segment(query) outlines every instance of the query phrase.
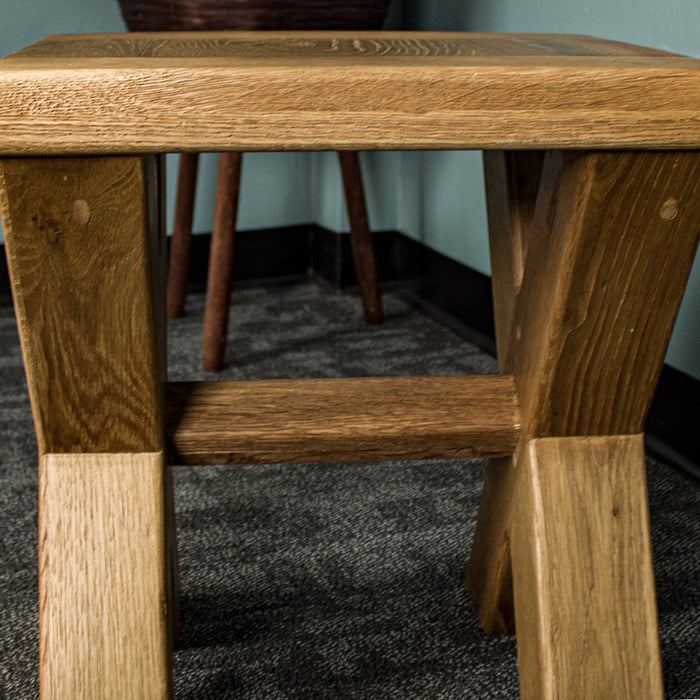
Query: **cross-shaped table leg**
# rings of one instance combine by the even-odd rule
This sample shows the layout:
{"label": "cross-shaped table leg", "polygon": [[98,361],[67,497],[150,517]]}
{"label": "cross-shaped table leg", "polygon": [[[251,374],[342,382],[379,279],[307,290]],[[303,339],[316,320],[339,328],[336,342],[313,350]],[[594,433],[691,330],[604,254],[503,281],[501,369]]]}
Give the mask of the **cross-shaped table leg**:
{"label": "cross-shaped table leg", "polygon": [[166,698],[170,693],[169,640],[177,624],[176,562],[171,487],[165,465],[162,397],[164,378],[164,309],[154,307],[164,304],[162,265],[164,245],[159,224],[154,159],[134,157],[11,159],[0,160],[0,185],[3,220],[16,310],[40,451],[39,497],[40,671],[43,698]]}
{"label": "cross-shaped table leg", "polygon": [[[523,697],[660,697],[662,690],[643,466],[642,429],[696,246],[700,211],[700,156],[696,153],[553,153],[539,154],[490,153],[486,155],[499,351],[502,372],[515,376],[522,421],[521,440],[512,459],[490,465],[469,570],[469,584],[481,618],[489,631],[504,631],[516,619]],[[168,634],[173,622],[173,547],[162,419],[163,349],[162,236],[149,215],[149,159],[117,158],[7,159],[0,163],[3,222],[40,452],[40,586],[42,692],[47,697],[72,697],[83,692],[101,697],[166,696],[170,690]]]}
{"label": "cross-shaped table leg", "polygon": [[697,244],[700,213],[700,155],[690,152],[546,152],[543,161],[539,154],[488,152],[485,158],[500,371],[514,375],[523,419],[521,441],[512,459],[493,461],[488,470],[468,572],[468,584],[484,627],[491,632],[509,631],[515,618],[522,694],[525,698],[584,697],[662,697],[662,687],[641,433]]}

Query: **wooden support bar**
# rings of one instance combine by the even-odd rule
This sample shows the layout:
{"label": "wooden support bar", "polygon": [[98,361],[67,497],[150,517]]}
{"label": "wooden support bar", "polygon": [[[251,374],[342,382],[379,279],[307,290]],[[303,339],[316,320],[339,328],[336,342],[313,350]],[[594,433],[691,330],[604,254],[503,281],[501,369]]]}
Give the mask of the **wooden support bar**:
{"label": "wooden support bar", "polygon": [[180,153],[177,189],[167,281],[167,317],[171,319],[182,317],[184,309],[189,268],[192,230],[199,159],[199,153]]}
{"label": "wooden support bar", "polygon": [[515,303],[506,367],[515,377],[527,437],[635,434],[642,431],[698,243],[700,207],[700,158],[697,152],[590,152],[551,152],[546,155],[525,263],[523,282]]}
{"label": "wooden support bar", "polygon": [[40,453],[157,451],[162,448],[160,416],[163,344],[154,291],[159,269],[151,262],[162,248],[159,231],[148,231],[158,217],[147,209],[146,192],[157,189],[151,158],[115,157],[107,158],[4,159],[0,164],[0,184],[7,255]]}
{"label": "wooden support bar", "polygon": [[492,275],[496,337],[500,372],[507,374],[512,373],[507,363],[512,321],[516,297],[522,283],[524,265],[544,159],[544,151],[484,151],[483,155]]}
{"label": "wooden support bar", "polygon": [[222,367],[226,348],[236,224],[240,186],[242,162],[242,153],[219,153],[214,216],[209,257],[202,348],[202,364],[206,371],[219,371]]}
{"label": "wooden support bar", "polygon": [[376,263],[364,192],[359,155],[356,151],[338,152],[338,154],[345,195],[347,213],[350,226],[350,238],[355,270],[367,324],[380,324],[383,320],[383,312],[380,287],[377,275]]}
{"label": "wooden support bar", "polygon": [[454,458],[510,455],[519,437],[519,419],[512,378],[503,376],[437,377],[282,380],[248,382],[170,383],[167,388],[166,424],[169,461],[176,464],[219,464],[324,461],[373,461],[395,459]]}

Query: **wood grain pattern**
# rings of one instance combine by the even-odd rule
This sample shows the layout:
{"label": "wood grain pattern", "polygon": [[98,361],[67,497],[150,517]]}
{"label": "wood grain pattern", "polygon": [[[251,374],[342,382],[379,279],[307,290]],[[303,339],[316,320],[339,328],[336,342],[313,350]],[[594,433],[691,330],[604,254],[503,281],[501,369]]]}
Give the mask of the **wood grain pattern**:
{"label": "wood grain pattern", "polygon": [[[278,39],[251,34],[236,36],[193,34],[178,41],[166,35],[143,36],[143,47],[134,36],[126,48],[105,50],[108,56],[84,56],[84,41],[62,37],[49,48],[36,47],[0,62],[0,154],[8,155],[186,151],[424,149],[459,148],[698,148],[700,109],[700,61],[611,43],[572,37],[406,34],[330,34],[321,40],[311,34],[278,35]],[[105,37],[105,46],[120,44],[113,36]]]}
{"label": "wood grain pattern", "polygon": [[[484,152],[484,163],[494,304],[494,317],[500,373],[512,372],[510,345],[515,302],[522,283],[524,266],[538,192],[544,154],[540,152],[494,152]],[[510,552],[510,524],[513,501],[517,496],[518,456],[489,460],[467,570],[466,584],[483,628],[489,634],[515,633]]]}
{"label": "wood grain pattern", "polygon": [[523,284],[515,305],[510,350],[526,436],[605,435],[634,434],[642,431],[700,234],[700,155],[696,153],[548,153],[526,258]]}
{"label": "wood grain pattern", "polygon": [[[642,430],[697,243],[700,208],[700,159],[694,153],[598,154],[548,154],[535,209],[531,216],[532,189],[518,187],[518,161],[507,154],[489,154],[485,157],[489,203],[489,216],[495,308],[501,370],[515,374],[525,441],[534,436],[628,434]],[[466,580],[484,628],[491,633],[509,631],[511,596],[509,553],[511,504],[518,500],[519,448],[513,463],[500,462],[489,465]],[[518,248],[527,249],[521,289],[517,282]],[[520,231],[530,228],[527,246],[517,245]]]}
{"label": "wood grain pattern", "polygon": [[243,382],[172,383],[168,386],[166,420],[170,461],[177,464],[219,464],[316,461],[343,461],[462,457],[510,454],[518,437],[519,423],[511,377],[447,377],[281,380]]}
{"label": "wood grain pattern", "polygon": [[[483,153],[492,277],[496,339],[500,365],[508,361],[512,321],[516,297],[522,283],[524,266],[545,153],[538,151],[509,152],[505,151],[487,151]],[[500,366],[501,372],[508,374],[511,370],[508,366]]]}
{"label": "wood grain pattern", "polygon": [[[481,617],[494,632],[511,628],[513,578],[522,697],[662,697],[644,477],[641,430],[695,251],[700,213],[700,61],[584,37],[531,35],[367,34],[208,34],[54,37],[0,62],[0,156],[206,151],[394,148],[587,149],[546,155],[541,176],[519,177],[530,155],[487,156],[496,296],[501,376],[324,380],[179,384],[168,387],[167,444],[173,462],[210,463],[498,456],[488,470],[468,579]],[[152,164],[143,157],[8,159],[0,160],[0,204],[40,452],[40,589],[42,691],[46,697],[166,697],[171,690],[168,641],[172,634],[176,581],[170,485],[164,472],[162,387],[165,381],[161,218],[147,203],[163,194]],[[592,152],[615,148],[656,151]]]}
{"label": "wood grain pattern", "polygon": [[520,465],[522,480],[512,526],[513,569],[521,694],[524,700],[563,698],[662,698],[663,694],[647,504],[642,435],[598,438],[548,438],[532,440]]}
{"label": "wood grain pattern", "polygon": [[[164,447],[163,396],[167,375],[167,331],[166,308],[167,254],[165,217],[165,154],[144,160],[146,181],[146,207],[149,221],[147,232],[135,228],[127,232],[140,236],[146,233],[149,252],[151,277],[150,282],[155,340],[155,354],[154,361],[157,368],[157,393],[153,395],[152,411],[157,425],[160,449]],[[170,651],[178,644],[180,628],[180,589],[174,495],[174,487],[171,470],[166,469],[163,477],[165,486],[163,495],[166,593],[167,603],[168,641]],[[132,350],[147,356],[150,352],[151,336],[147,334],[148,346]],[[129,368],[131,362],[128,356],[119,355],[111,359],[116,364],[121,358]],[[122,293],[119,288],[112,291],[115,298]],[[95,412],[94,420],[100,420],[99,414]],[[103,405],[109,407],[109,403],[104,400]]]}
{"label": "wood grain pattern", "polygon": [[513,503],[517,493],[518,475],[514,458],[510,457],[489,460],[478,512],[478,518],[467,565],[466,584],[483,630],[489,634],[515,634],[510,538],[510,526]]}
{"label": "wood grain pattern", "polygon": [[40,463],[40,502],[39,543],[41,692],[47,700],[74,698],[165,698],[170,696],[164,517],[164,457],[162,453],[43,456]]}
{"label": "wood grain pattern", "polygon": [[145,451],[162,450],[163,327],[154,320],[165,314],[155,312],[153,287],[164,248],[146,204],[146,190],[156,190],[150,159],[126,158],[0,160],[0,199],[7,255],[40,453]]}
{"label": "wood grain pattern", "polygon": [[253,32],[235,31],[205,32],[178,31],[157,34],[146,32],[104,34],[54,35],[12,54],[11,59],[63,57],[118,58],[151,57],[190,57],[283,58],[287,60],[307,57],[310,53],[331,57],[355,57],[392,56],[422,58],[439,57],[572,55],[585,56],[646,56],[669,57],[673,54],[655,49],[583,35],[556,34],[410,32],[333,31],[329,32],[277,31]]}

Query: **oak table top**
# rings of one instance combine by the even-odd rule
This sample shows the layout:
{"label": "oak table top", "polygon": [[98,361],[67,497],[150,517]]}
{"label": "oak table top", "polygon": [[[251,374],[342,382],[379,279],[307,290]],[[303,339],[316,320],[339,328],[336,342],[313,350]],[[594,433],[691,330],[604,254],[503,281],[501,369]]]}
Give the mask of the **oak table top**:
{"label": "oak table top", "polygon": [[0,152],[1,156],[136,153],[179,151],[369,149],[541,149],[545,148],[648,149],[700,149],[700,60],[616,42],[571,35],[427,33],[189,33],[156,34],[71,35],[49,37],[0,61]]}

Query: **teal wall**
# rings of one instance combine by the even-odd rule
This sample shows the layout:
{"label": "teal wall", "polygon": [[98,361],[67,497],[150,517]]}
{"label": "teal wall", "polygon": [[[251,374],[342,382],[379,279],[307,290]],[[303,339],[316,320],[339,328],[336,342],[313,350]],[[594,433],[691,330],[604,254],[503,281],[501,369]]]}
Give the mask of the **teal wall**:
{"label": "teal wall", "polygon": [[[582,33],[647,45],[700,57],[700,2],[693,0],[583,0],[568,3],[554,0],[395,0],[388,26],[412,29],[474,31],[528,31]],[[362,153],[371,222],[376,229],[397,229],[458,260],[488,274],[489,265],[480,153],[468,152]],[[306,154],[275,153],[245,155],[239,219],[239,228],[262,228],[314,221],[334,230],[347,230],[337,159],[333,153]],[[124,31],[116,0],[0,0],[0,55],[5,55],[51,33],[73,32]],[[695,265],[666,360],[700,380],[700,255]],[[207,154],[202,160],[194,230],[211,230],[216,158]],[[177,158],[168,157],[169,213],[172,209]]]}
{"label": "teal wall", "polygon": [[[406,29],[431,30],[580,33],[645,45],[700,58],[700,2],[693,0],[580,0],[573,2],[553,0],[403,0],[402,23]],[[406,225],[406,230],[432,247],[484,272],[489,272],[486,228],[483,213],[483,189],[479,160],[470,153],[425,153],[416,155],[409,168],[402,169],[402,177],[412,181],[401,185],[402,189],[420,193],[421,215]],[[666,359],[668,363],[700,380],[700,252],[696,258]]]}

